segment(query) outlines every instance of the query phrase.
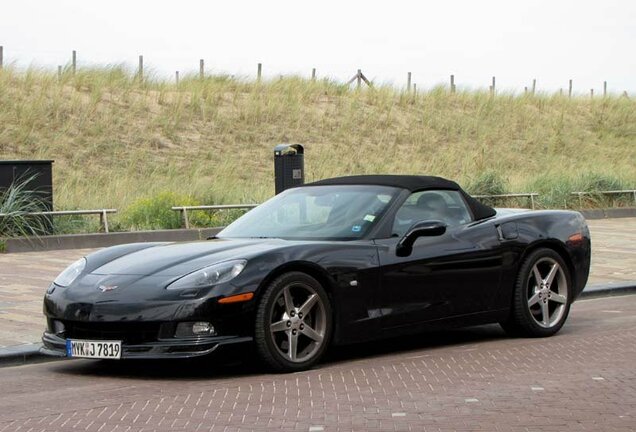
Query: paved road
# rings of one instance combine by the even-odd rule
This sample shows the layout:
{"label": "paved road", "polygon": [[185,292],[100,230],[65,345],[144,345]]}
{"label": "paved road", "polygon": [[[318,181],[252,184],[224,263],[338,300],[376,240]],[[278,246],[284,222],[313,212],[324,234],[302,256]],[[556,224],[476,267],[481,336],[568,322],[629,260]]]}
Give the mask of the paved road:
{"label": "paved road", "polygon": [[311,371],[285,375],[262,374],[256,366],[222,364],[218,361],[119,363],[79,360],[56,362],[0,369],[0,431],[151,431],[156,430],[227,431],[272,429],[290,431],[350,430],[359,431],[454,431],[636,431],[636,295],[577,301],[566,325],[556,337],[541,339],[513,339],[505,337],[498,326],[485,326],[338,349],[325,364]]}
{"label": "paved road", "polygon": [[[67,265],[90,252],[90,249],[43,252],[0,254],[0,348],[8,346],[39,342],[45,323],[41,312],[43,295],[45,290],[58,273],[62,271]],[[619,219],[591,220],[589,224],[592,232],[593,246],[592,266],[590,284],[607,283],[636,282],[636,218],[623,218]]]}

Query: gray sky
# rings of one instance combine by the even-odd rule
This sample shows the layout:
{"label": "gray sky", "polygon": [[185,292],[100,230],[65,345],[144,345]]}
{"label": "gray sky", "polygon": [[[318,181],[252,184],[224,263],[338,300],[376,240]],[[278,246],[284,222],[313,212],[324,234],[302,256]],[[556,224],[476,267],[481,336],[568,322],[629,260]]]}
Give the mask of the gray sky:
{"label": "gray sky", "polygon": [[319,75],[345,81],[359,68],[374,81],[404,85],[409,70],[420,88],[447,82],[449,74],[455,74],[458,86],[487,87],[493,75],[497,76],[497,87],[520,91],[535,78],[540,90],[567,88],[568,79],[573,78],[575,91],[588,93],[590,88],[600,91],[605,79],[611,92],[636,92],[636,0],[529,1],[525,0],[381,1],[276,1],[229,0],[223,1],[166,0],[142,1],[19,0],[3,2],[0,17],[0,45],[4,46],[5,61],[25,67],[31,64],[54,68],[69,61],[72,49],[78,50],[79,65],[123,63],[135,68],[138,55],[143,53],[147,67],[152,67],[158,75],[172,76],[177,69],[183,73],[197,71],[199,59],[204,57],[207,71],[254,76],[257,62],[263,62],[265,76],[293,74],[309,75],[312,67],[316,67]]}

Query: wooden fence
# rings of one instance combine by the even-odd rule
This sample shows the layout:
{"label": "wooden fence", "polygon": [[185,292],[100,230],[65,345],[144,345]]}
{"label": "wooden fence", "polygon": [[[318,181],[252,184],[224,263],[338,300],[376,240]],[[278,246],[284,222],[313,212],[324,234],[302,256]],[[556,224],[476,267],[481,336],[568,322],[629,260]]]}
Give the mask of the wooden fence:
{"label": "wooden fence", "polygon": [[[357,73],[346,83],[349,85],[356,82],[358,89],[364,81],[371,88],[373,83],[358,68]],[[413,80],[412,72],[407,72],[406,85],[406,92],[411,93],[417,93],[417,85]],[[139,55],[136,75],[139,80],[143,81],[144,77],[144,55]],[[70,69],[73,75],[77,72],[78,56],[76,50],[72,50],[70,64]],[[524,86],[524,93],[527,94],[535,95],[537,90],[537,80],[533,77],[530,87]],[[203,80],[205,77],[205,63],[204,59],[199,59],[199,78]],[[454,74],[450,75],[449,89],[451,93],[456,93],[457,86]],[[261,82],[263,73],[263,64],[258,62],[256,70],[256,81]],[[489,85],[489,90],[492,95],[496,94],[496,77],[493,76]],[[573,95],[573,80],[569,78],[567,94],[570,99]],[[3,69],[4,59],[4,47],[0,45],[0,69]],[[608,97],[608,90],[607,81],[603,81],[602,88],[602,93],[604,97]],[[317,75],[317,69],[312,67],[311,74],[311,79],[316,81]],[[180,71],[175,71],[175,82],[179,85],[180,75]],[[62,65],[58,65],[57,70],[60,78],[64,69]],[[594,88],[590,89],[590,97],[594,98]],[[622,93],[622,97],[628,97],[627,90]],[[562,87],[558,93],[562,95],[565,93]]]}

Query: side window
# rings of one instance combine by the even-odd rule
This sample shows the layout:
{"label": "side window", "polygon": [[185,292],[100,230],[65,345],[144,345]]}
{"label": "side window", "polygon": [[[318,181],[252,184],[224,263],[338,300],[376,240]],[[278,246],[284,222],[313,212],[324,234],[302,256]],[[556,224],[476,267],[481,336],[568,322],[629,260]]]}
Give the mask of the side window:
{"label": "side window", "polygon": [[449,226],[455,226],[467,223],[471,221],[470,213],[463,199],[458,191],[442,190],[429,190],[412,193],[397,212],[393,226],[393,235],[402,236],[416,222],[428,220],[439,220],[444,222]]}

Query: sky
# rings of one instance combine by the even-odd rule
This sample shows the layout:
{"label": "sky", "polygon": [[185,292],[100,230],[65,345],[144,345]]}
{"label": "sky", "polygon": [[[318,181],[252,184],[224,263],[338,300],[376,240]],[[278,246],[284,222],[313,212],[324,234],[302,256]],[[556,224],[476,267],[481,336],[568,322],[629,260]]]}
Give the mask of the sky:
{"label": "sky", "polygon": [[140,54],[144,55],[145,67],[161,77],[172,78],[177,70],[182,74],[198,71],[199,59],[204,59],[207,72],[253,77],[259,62],[263,64],[263,75],[270,78],[293,74],[309,76],[316,67],[318,76],[346,81],[359,69],[374,82],[405,86],[408,71],[420,89],[448,83],[451,73],[460,88],[487,88],[495,75],[498,90],[522,91],[536,79],[538,91],[556,91],[567,88],[570,78],[577,93],[601,92],[605,80],[611,93],[636,92],[636,1],[632,0],[535,0],[459,0],[433,1],[375,0],[267,1],[237,0],[214,1],[116,0],[21,0],[3,2],[0,12],[0,43],[4,48],[4,61],[20,68],[35,66],[53,69],[70,61],[71,50],[78,50],[78,66],[120,64],[135,68]]}

